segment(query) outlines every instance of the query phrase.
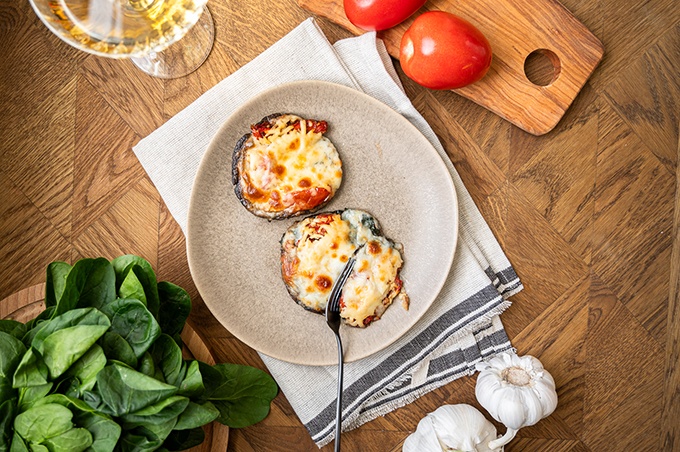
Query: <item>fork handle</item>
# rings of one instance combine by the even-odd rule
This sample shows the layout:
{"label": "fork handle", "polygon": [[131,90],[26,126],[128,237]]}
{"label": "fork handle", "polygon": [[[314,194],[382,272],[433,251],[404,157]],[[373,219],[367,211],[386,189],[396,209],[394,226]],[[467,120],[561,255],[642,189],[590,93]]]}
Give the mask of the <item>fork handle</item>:
{"label": "fork handle", "polygon": [[336,410],[336,422],[335,443],[334,452],[340,452],[340,446],[342,419],[342,404],[343,382],[343,349],[339,333],[336,337],[338,348],[338,380]]}

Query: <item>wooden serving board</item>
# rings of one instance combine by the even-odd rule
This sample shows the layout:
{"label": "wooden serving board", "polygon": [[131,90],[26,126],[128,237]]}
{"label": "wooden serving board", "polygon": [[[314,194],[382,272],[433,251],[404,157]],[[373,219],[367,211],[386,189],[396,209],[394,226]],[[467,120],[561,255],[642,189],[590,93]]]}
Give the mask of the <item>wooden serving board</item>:
{"label": "wooden serving board", "polygon": [[[488,39],[492,47],[493,59],[490,70],[483,79],[473,84],[454,91],[490,110],[531,134],[541,135],[553,130],[602,58],[604,51],[602,43],[580,22],[556,0],[485,0],[467,1],[449,0],[429,0],[424,7],[405,22],[391,29],[379,32],[377,36],[384,40],[389,54],[398,59],[401,36],[418,15],[428,10],[444,10],[464,18],[477,27]],[[357,35],[366,32],[353,26],[344,15],[343,0],[297,0],[300,6],[343,26]],[[531,83],[525,72],[525,61],[530,54],[537,51],[550,57],[552,82],[544,86]]]}
{"label": "wooden serving board", "polygon": [[[0,319],[11,319],[24,323],[41,313],[44,309],[45,282],[22,290],[0,301]],[[196,359],[214,366],[215,361],[208,347],[191,325],[187,322],[181,334],[184,345],[183,354],[185,359]],[[223,452],[227,450],[229,435],[229,427],[218,422],[214,422],[204,426],[205,436],[203,443],[188,450],[190,452]]]}

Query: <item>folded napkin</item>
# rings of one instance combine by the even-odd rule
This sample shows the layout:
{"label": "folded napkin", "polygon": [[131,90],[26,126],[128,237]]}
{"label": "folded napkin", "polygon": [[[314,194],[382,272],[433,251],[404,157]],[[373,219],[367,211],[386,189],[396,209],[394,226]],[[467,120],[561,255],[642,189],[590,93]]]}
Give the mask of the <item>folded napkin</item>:
{"label": "folded napkin", "polygon": [[[258,93],[283,83],[299,80],[323,80],[348,86],[364,92],[383,102],[410,120],[435,147],[451,174],[458,196],[460,216],[459,240],[450,274],[438,297],[420,321],[401,338],[382,351],[359,361],[345,364],[343,429],[348,430],[411,402],[420,396],[457,378],[475,373],[475,363],[512,348],[498,315],[510,305],[506,298],[523,289],[520,281],[470,196],[433,131],[407,98],[383,44],[373,32],[331,44],[311,17],[256,58],[215,86],[135,146],[134,151],[160,193],[171,213],[185,233],[191,189],[202,156],[214,134],[235,109]],[[333,439],[334,433],[337,368],[296,365],[261,355],[264,362],[319,448]],[[314,52],[299,52],[299,48],[314,49]]]}

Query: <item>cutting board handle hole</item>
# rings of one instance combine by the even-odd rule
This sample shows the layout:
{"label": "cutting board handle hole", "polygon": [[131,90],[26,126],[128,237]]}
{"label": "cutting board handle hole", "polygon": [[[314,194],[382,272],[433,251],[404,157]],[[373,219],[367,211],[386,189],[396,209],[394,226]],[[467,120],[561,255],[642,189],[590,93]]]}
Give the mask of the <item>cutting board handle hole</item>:
{"label": "cutting board handle hole", "polygon": [[561,65],[559,57],[553,52],[547,49],[537,49],[529,54],[526,58],[524,64],[524,71],[528,80],[534,84],[540,86],[547,86],[555,82],[559,76],[561,69]]}

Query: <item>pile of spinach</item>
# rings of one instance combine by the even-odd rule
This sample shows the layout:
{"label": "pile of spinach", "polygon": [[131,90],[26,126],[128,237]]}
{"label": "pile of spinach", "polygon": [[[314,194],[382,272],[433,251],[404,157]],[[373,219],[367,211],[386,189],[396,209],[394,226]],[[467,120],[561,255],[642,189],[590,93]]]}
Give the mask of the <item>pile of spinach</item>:
{"label": "pile of spinach", "polygon": [[71,266],[63,262],[53,262],[47,269],[45,311],[25,324],[12,320],[0,320],[0,451],[78,452],[183,450],[201,443],[205,437],[202,426],[215,420],[234,428],[249,426],[266,417],[278,386],[269,375],[256,368],[232,364],[209,365],[196,360],[183,360],[180,335],[192,305],[186,291],[170,282],[158,282],[150,264],[139,256],[125,255],[110,261],[103,258],[80,260]]}

